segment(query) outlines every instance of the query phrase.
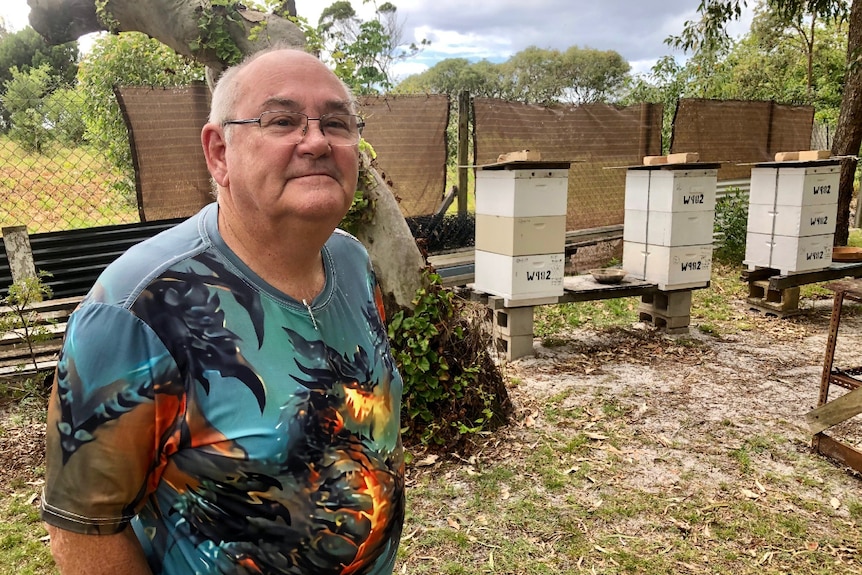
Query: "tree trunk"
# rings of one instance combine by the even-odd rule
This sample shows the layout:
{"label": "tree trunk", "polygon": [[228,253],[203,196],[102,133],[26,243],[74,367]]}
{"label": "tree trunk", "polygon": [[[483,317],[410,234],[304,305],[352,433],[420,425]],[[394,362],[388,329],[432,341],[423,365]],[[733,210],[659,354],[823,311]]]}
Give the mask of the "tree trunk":
{"label": "tree trunk", "polygon": [[[142,32],[170,47],[178,53],[192,58],[212,69],[221,70],[226,66],[211,47],[193,51],[190,47],[199,39],[198,21],[201,15],[201,2],[196,0],[108,0],[106,9],[113,21],[115,32]],[[109,30],[96,15],[95,0],[28,0],[31,10],[30,25],[51,44],[60,44],[74,40],[88,33]],[[240,22],[227,22],[230,35],[242,54],[248,54],[275,43],[296,46],[305,46],[305,37],[301,30],[290,21],[277,16],[240,8]],[[251,29],[263,26],[254,41],[249,40]]]}
{"label": "tree trunk", "polygon": [[847,55],[847,69],[844,88],[832,151],[835,156],[855,156],[842,160],[839,189],[838,210],[834,243],[837,246],[846,245],[849,236],[850,218],[850,205],[852,198],[857,161],[854,157],[859,153],[862,142],[862,50],[862,0],[857,0],[852,3],[849,21]]}
{"label": "tree trunk", "polygon": [[418,289],[423,287],[423,276],[421,272],[426,266],[425,260],[418,247],[404,217],[401,212],[394,194],[376,169],[371,165],[367,155],[363,154],[362,161],[363,169],[370,175],[373,182],[364,192],[365,196],[372,201],[373,209],[373,220],[357,230],[357,237],[367,249],[374,266],[374,270],[383,294],[387,317],[391,317],[400,308],[413,309],[412,301]]}

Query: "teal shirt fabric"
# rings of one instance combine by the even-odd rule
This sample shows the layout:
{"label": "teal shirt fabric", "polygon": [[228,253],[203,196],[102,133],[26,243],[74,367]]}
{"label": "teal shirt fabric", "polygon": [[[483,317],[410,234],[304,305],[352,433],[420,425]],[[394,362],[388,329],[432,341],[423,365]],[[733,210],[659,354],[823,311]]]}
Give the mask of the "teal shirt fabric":
{"label": "teal shirt fabric", "polygon": [[224,243],[217,230],[217,207],[214,203],[182,224],[132,248],[106,269],[69,322],[49,407],[46,483],[42,506],[44,521],[80,533],[115,533],[131,523],[156,574],[392,574],[404,516],[404,463],[399,431],[402,383],[390,351],[375,279],[365,250],[355,238],[337,229],[322,250],[326,279],[324,290],[307,305],[275,290],[244,265]]}

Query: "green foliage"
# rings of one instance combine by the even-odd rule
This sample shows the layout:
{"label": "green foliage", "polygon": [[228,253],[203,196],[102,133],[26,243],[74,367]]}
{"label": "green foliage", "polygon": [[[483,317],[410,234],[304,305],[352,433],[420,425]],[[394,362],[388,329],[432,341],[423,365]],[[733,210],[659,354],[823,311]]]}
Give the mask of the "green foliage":
{"label": "green foliage", "polygon": [[595,102],[605,102],[614,100],[627,80],[631,68],[627,61],[618,53],[612,50],[603,51],[572,46],[561,55],[562,80],[566,83],[564,90],[565,100],[579,104]]}
{"label": "green foliage", "polygon": [[535,307],[534,335],[542,339],[542,345],[546,347],[553,347],[565,343],[568,335],[572,330],[583,327],[590,326],[597,329],[614,327],[635,322],[638,318],[638,298],[615,298],[604,300],[561,304],[553,306],[539,306]]}
{"label": "green foliage", "polygon": [[402,417],[405,439],[441,449],[451,449],[467,440],[469,436],[492,428],[506,421],[511,408],[501,376],[489,355],[480,330],[464,314],[464,306],[452,292],[441,287],[439,275],[427,273],[427,287],[417,291],[412,311],[399,310],[390,321],[388,331],[393,353],[404,382],[404,396],[402,404]]}
{"label": "green foliage", "polygon": [[[783,104],[808,104],[814,106],[816,121],[834,125],[837,121],[843,90],[847,40],[846,26],[837,19],[820,16],[815,20],[809,12],[804,23],[800,14],[789,20],[773,3],[760,6],[756,11],[751,30],[736,43],[722,36],[723,31],[690,30],[686,41],[680,43],[680,36],[667,39],[668,44],[693,51],[691,57],[682,65],[669,55],[659,60],[649,73],[632,79],[621,102],[627,105],[643,101],[660,102],[664,108],[663,135],[664,153],[668,152],[674,115],[679,98],[699,98],[757,100],[770,100]],[[725,5],[724,9],[712,12],[701,3],[701,12],[706,11],[703,22],[718,26],[717,18],[734,18],[735,9],[727,2],[712,3]]]}
{"label": "green foliage", "polygon": [[699,7],[700,21],[686,21],[682,34],[668,38],[665,43],[692,53],[688,66],[695,65],[690,76],[699,88],[698,97],[730,99],[769,99],[788,104],[806,103],[835,109],[836,119],[845,69],[847,33],[845,25],[848,3],[838,0],[771,0],[758,4],[750,32],[739,42],[731,41],[726,30],[727,23],[740,17],[742,7],[748,4],[745,0],[702,1]]}
{"label": "green foliage", "polygon": [[34,348],[40,342],[51,338],[52,334],[46,324],[39,321],[37,313],[29,307],[34,303],[51,297],[53,291],[43,282],[43,278],[50,274],[42,273],[38,276],[24,278],[12,284],[8,290],[8,295],[0,300],[0,304],[8,309],[0,312],[0,336],[10,334],[22,340],[28,347],[34,369],[38,372],[38,365]]}
{"label": "green foliage", "polygon": [[[688,51],[713,50],[731,42],[726,27],[728,22],[740,19],[742,12],[742,8],[748,5],[747,0],[702,0],[698,8],[700,20],[685,21],[682,33],[677,36],[671,36],[664,41],[670,46]],[[849,12],[849,3],[844,0],[767,0],[766,4],[770,10],[778,14],[783,22],[790,23],[799,22],[807,15],[829,20],[840,21],[846,19]]]}
{"label": "green foliage", "polygon": [[432,67],[422,73],[409,76],[395,87],[395,92],[408,93],[432,93],[445,94],[456,97],[461,91],[468,91],[473,97],[502,97],[503,91],[501,79],[502,75],[499,65],[483,60],[472,64],[466,58],[450,58],[439,61]]}
{"label": "green foliage", "polygon": [[10,126],[8,136],[29,152],[42,153],[49,144],[56,141],[62,144],[78,145],[83,142],[85,128],[82,117],[82,107],[81,100],[73,89],[61,86],[57,88],[57,80],[48,64],[44,64],[24,72],[15,67],[10,71],[11,79],[6,82],[2,95],[9,117]]}
{"label": "green foliage", "polygon": [[719,236],[718,245],[714,251],[714,257],[717,261],[728,264],[741,264],[745,256],[748,210],[748,195],[737,188],[730,190],[716,201],[714,232]]}
{"label": "green foliage", "polygon": [[506,91],[505,98],[527,103],[548,104],[558,101],[562,98],[562,86],[560,80],[562,76],[562,64],[559,51],[553,50],[541,49],[531,46],[515,54],[501,66],[505,77]]}
{"label": "green foliage", "polygon": [[71,88],[62,88],[51,93],[45,100],[45,120],[52,129],[53,138],[63,144],[74,146],[81,145],[84,141],[86,126],[83,117],[85,106],[78,92]]}
{"label": "green foliage", "polygon": [[110,12],[108,6],[109,0],[95,0],[94,4],[95,6],[97,18],[107,31],[113,34],[119,33],[120,28],[119,23]]}
{"label": "green foliage", "polygon": [[808,104],[816,107],[818,120],[836,122],[841,99],[841,88],[844,79],[847,44],[847,34],[844,26],[834,21],[817,20],[810,16],[804,23],[801,16],[789,23],[776,11],[758,10],[755,15],[750,32],[729,49],[717,72],[711,71],[712,81],[706,96],[727,99],[773,100],[785,104]]}
{"label": "green foliage", "polygon": [[530,46],[501,64],[497,64],[484,60],[472,63],[462,58],[443,59],[425,72],[408,77],[396,87],[396,91],[407,93],[443,93],[453,96],[465,90],[475,96],[500,98],[538,104],[607,102],[615,100],[627,83],[630,66],[617,52],[596,50],[574,46],[563,52]]}
{"label": "green foliage", "polygon": [[[56,87],[74,85],[77,72],[77,63],[79,54],[77,41],[51,47],[33,28],[27,27],[20,31],[12,33],[0,33],[0,88],[12,79],[13,68],[24,74],[32,69],[47,66]],[[0,115],[4,131],[10,119],[4,102],[0,99]]]}
{"label": "green foliage", "polygon": [[206,50],[212,50],[220,60],[228,66],[239,63],[244,56],[231,36],[229,28],[230,23],[241,25],[241,17],[239,13],[237,0],[210,0],[209,5],[201,9],[197,24],[199,35],[197,39],[190,44],[190,48],[195,52]]}
{"label": "green foliage", "polygon": [[644,102],[661,103],[663,112],[662,133],[662,154],[668,154],[672,138],[673,122],[679,99],[685,94],[687,82],[683,67],[671,56],[665,56],[657,61],[649,73],[629,79],[626,93],[621,99],[620,103],[627,106]]}
{"label": "green foliage", "polygon": [[52,134],[45,118],[45,99],[50,92],[52,80],[50,74],[50,69],[46,64],[25,72],[20,72],[16,67],[11,70],[11,79],[6,82],[3,100],[10,115],[11,127],[9,131],[10,138],[17,142],[27,151],[41,153],[44,148],[52,139]]}
{"label": "green foliage", "polygon": [[140,33],[123,33],[118,35],[109,35],[97,39],[91,50],[81,62],[78,77],[80,94],[85,106],[83,115],[87,140],[104,154],[125,177],[118,185],[118,191],[130,199],[134,197],[134,173],[127,130],[113,90],[113,86],[149,86],[164,87],[185,85],[193,81],[203,80],[205,68],[178,54],[163,44]]}

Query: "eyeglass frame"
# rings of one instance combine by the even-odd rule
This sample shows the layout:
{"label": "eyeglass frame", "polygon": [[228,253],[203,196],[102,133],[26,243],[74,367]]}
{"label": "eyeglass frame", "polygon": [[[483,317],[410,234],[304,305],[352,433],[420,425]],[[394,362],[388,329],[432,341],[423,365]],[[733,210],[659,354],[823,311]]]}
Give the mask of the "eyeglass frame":
{"label": "eyeglass frame", "polygon": [[[362,135],[362,131],[366,125],[364,120],[360,115],[344,112],[336,112],[324,114],[319,117],[311,117],[302,112],[287,110],[267,110],[262,112],[257,118],[226,120],[222,122],[222,128],[231,125],[237,125],[258,124],[263,129],[261,121],[264,114],[277,113],[286,113],[306,117],[305,125],[301,132],[301,137],[294,143],[299,144],[307,134],[309,127],[309,121],[314,120],[318,121],[321,133],[327,140],[330,146],[338,146],[340,147],[357,145],[361,139]],[[321,121],[331,116],[349,116],[354,117],[358,120],[356,124],[359,137],[356,142],[349,144],[334,144],[327,138],[325,130]]]}

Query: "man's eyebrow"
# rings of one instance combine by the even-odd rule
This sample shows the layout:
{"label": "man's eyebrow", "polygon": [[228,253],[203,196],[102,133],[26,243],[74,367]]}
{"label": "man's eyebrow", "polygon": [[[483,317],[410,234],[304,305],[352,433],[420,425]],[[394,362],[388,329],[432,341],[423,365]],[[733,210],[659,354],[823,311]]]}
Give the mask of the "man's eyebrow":
{"label": "man's eyebrow", "polygon": [[295,100],[283,98],[271,98],[264,101],[262,109],[266,110],[275,107],[287,110],[298,110],[301,106]]}
{"label": "man's eyebrow", "polygon": [[[263,110],[280,109],[291,111],[298,111],[303,108],[297,101],[287,98],[269,98],[263,104]],[[330,113],[334,112],[341,113],[349,113],[352,109],[350,101],[336,99],[325,102],[322,107],[325,113]]]}

